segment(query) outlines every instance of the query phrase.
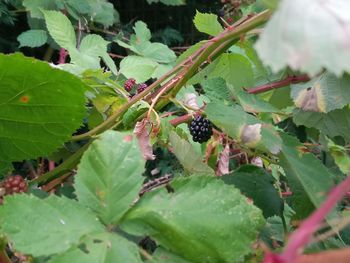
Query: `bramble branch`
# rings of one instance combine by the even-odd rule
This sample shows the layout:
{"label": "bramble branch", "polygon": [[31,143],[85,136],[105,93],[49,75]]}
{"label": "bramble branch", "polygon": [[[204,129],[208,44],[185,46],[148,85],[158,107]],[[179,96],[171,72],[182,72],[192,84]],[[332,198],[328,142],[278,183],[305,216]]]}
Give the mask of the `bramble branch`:
{"label": "bramble branch", "polygon": [[302,75],[298,76],[290,76],[282,80],[266,84],[253,88],[247,89],[247,93],[252,94],[256,94],[266,92],[275,89],[279,88],[284,87],[290,84],[294,84],[302,82],[306,82],[310,80],[310,78],[306,75]]}

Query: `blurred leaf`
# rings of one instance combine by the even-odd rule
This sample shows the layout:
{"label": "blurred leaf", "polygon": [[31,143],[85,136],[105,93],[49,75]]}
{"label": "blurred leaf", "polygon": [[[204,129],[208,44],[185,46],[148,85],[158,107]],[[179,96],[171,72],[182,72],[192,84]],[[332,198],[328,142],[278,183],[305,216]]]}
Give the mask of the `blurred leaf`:
{"label": "blurred leaf", "polygon": [[100,136],[89,148],[84,154],[81,160],[75,180],[76,193],[79,201],[80,202],[98,214],[102,222],[107,225],[117,223],[124,214],[130,207],[133,201],[141,188],[143,181],[141,174],[143,174],[145,162],[138,147],[137,140],[131,135],[121,133],[112,131],[107,131]]}
{"label": "blurred leaf", "polygon": [[227,185],[228,184],[233,185],[240,190],[243,194],[252,199],[254,204],[263,211],[265,218],[270,217],[276,215],[281,216],[283,213],[283,202],[277,190],[273,185],[275,180],[272,176],[263,169],[252,165],[244,165],[239,168],[229,175],[225,175],[221,177]]}
{"label": "blurred leaf", "polygon": [[26,9],[30,11],[30,16],[34,18],[40,18],[40,19],[44,18],[42,11],[39,9],[50,10],[54,10],[57,8],[55,0],[34,0],[36,1],[30,0],[23,0],[23,5]]}
{"label": "blurred leaf", "polygon": [[350,157],[346,148],[336,144],[332,141],[328,139],[327,140],[327,146],[335,162],[339,168],[344,174],[349,175],[350,173]]}
{"label": "blurred leaf", "polygon": [[149,263],[165,263],[163,262],[172,263],[193,263],[193,262],[183,259],[181,256],[174,254],[171,252],[161,247],[157,247],[156,251],[152,254],[152,260],[146,262]]}
{"label": "blurred leaf", "polygon": [[92,213],[75,201],[64,197],[59,197],[52,195],[44,199],[40,199],[32,195],[27,195],[24,194],[20,195],[6,196],[4,205],[0,207],[0,212],[1,230],[8,238],[14,246],[17,251],[35,256],[46,256],[65,251],[71,246],[77,244],[81,237],[96,232],[104,231],[104,227]]}
{"label": "blurred leaf", "polygon": [[71,263],[73,258],[75,263],[143,263],[139,254],[137,245],[126,239],[116,234],[110,233],[105,232],[105,233],[90,235],[84,238],[80,244],[59,255],[53,257],[49,261],[49,263]]}
{"label": "blurred leaf", "polygon": [[174,192],[169,193],[163,188],[146,193],[134,207],[127,213],[121,226],[125,231],[137,235],[149,235],[161,245],[184,258],[198,262],[235,262],[251,251],[251,245],[255,242],[256,237],[264,222],[261,212],[247,201],[246,197],[242,196],[237,189],[231,186],[225,185],[223,181],[213,176],[191,176],[193,177],[176,179],[169,185]]}
{"label": "blurred leaf", "polygon": [[304,0],[286,0],[281,2],[277,10],[267,24],[256,45],[257,52],[267,66],[268,65],[276,72],[288,66],[295,70],[299,70],[314,76],[324,68],[338,76],[345,72],[350,70],[350,55],[348,41],[350,22],[347,15],[350,11],[350,2],[347,0],[337,0],[335,5],[333,1],[328,1],[310,0],[306,5]]}
{"label": "blurred leaf", "polygon": [[205,33],[212,36],[216,36],[224,30],[218,21],[218,19],[217,15],[211,14],[202,13],[197,10],[194,19],[194,24],[198,31]]}
{"label": "blurred leaf", "polygon": [[293,137],[282,133],[281,136],[283,140],[282,153],[279,155],[280,159],[280,164],[283,168],[286,174],[287,179],[293,193],[292,198],[292,206],[296,213],[296,218],[301,219],[306,218],[315,208],[319,207],[324,200],[328,192],[333,186],[333,176],[323,164],[312,154],[308,153],[304,153],[301,151],[302,145]]}
{"label": "blurred leaf", "polygon": [[10,55],[0,55],[0,74],[2,78],[0,86],[0,126],[2,127],[0,133],[1,137],[0,142],[0,160],[16,161],[44,156],[54,151],[70,138],[72,133],[81,125],[85,112],[85,98],[84,94],[86,87],[81,81],[72,75],[66,72],[52,68],[45,62],[25,57],[19,54],[14,54]]}
{"label": "blurred leaf", "polygon": [[330,73],[326,72],[319,76],[306,83],[303,83],[291,85],[291,95],[294,100],[296,106],[301,109],[305,111],[323,112],[326,113],[336,109],[341,109],[346,105],[350,103],[350,75],[345,75],[339,79],[334,75]]}
{"label": "blurred leaf", "polygon": [[324,134],[330,137],[342,136],[346,141],[350,141],[350,136],[349,132],[350,128],[350,109],[346,107],[343,109],[339,109],[326,113],[311,112],[307,112],[300,110],[295,110],[293,113],[293,120],[296,125],[303,125],[310,128],[315,128],[319,130]]}
{"label": "blurred leaf", "polygon": [[210,174],[215,175],[214,171],[206,164],[203,161],[203,157],[196,152],[191,145],[191,144],[184,139],[181,139],[176,133],[172,131],[169,136],[170,143],[173,149],[173,152],[181,164],[183,165],[184,169],[191,173],[200,174]]}
{"label": "blurred leaf", "polygon": [[47,41],[47,32],[43,30],[28,30],[24,32],[23,32],[19,35],[17,39],[20,43],[20,46],[18,47],[25,47],[23,46],[34,48],[34,47],[38,47],[44,45]]}

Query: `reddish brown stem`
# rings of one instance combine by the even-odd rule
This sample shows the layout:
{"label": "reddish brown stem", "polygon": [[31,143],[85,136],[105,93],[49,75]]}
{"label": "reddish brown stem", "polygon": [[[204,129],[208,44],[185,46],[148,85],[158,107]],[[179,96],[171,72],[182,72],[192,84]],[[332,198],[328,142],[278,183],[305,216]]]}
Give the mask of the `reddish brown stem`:
{"label": "reddish brown stem", "polygon": [[174,126],[176,126],[182,123],[188,122],[188,121],[192,119],[192,116],[189,114],[185,114],[187,115],[180,116],[174,119],[170,120],[170,124]]}
{"label": "reddish brown stem", "polygon": [[275,89],[279,88],[284,87],[290,84],[294,84],[302,82],[306,82],[310,80],[310,78],[306,75],[302,75],[298,76],[290,76],[282,80],[266,84],[253,88],[247,89],[247,92],[250,94],[256,94],[261,93]]}
{"label": "reddish brown stem", "polygon": [[124,56],[112,53],[107,53],[113,58],[121,58],[122,59],[126,57]]}

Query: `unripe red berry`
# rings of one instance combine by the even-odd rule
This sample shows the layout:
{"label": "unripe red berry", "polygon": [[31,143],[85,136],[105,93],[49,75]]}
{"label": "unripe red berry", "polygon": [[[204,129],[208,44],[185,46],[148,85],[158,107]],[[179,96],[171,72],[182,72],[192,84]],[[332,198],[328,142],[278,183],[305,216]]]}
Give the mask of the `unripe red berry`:
{"label": "unripe red berry", "polygon": [[5,193],[6,195],[10,195],[16,193],[22,193],[27,191],[28,189],[27,184],[25,180],[22,176],[18,175],[13,175],[15,176],[10,176],[6,178],[5,179],[2,184],[4,189],[5,189]]}
{"label": "unripe red berry", "polygon": [[130,92],[135,84],[136,84],[136,80],[133,78],[129,78],[131,79],[127,79],[124,84],[124,89],[128,92]]}

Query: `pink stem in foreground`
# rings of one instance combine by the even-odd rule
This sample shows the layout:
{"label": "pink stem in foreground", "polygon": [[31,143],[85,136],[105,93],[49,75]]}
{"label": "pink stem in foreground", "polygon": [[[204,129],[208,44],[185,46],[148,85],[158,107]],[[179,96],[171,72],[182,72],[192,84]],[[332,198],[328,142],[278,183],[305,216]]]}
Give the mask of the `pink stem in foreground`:
{"label": "pink stem in foreground", "polygon": [[64,64],[66,60],[66,58],[68,54],[68,53],[65,49],[61,48],[59,52],[59,57],[58,64]]}
{"label": "pink stem in foreground", "polygon": [[49,171],[51,171],[55,169],[55,161],[53,161],[49,160]]}
{"label": "pink stem in foreground", "polygon": [[280,255],[276,255],[271,253],[267,253],[264,260],[265,263],[293,263],[297,258],[305,245],[307,245],[310,241],[314,232],[317,231],[325,217],[329,214],[340,199],[346,194],[350,187],[350,175],[341,183],[333,189],[330,192],[327,199],[312,215],[302,222],[299,228],[290,236],[288,244],[284,252]]}

